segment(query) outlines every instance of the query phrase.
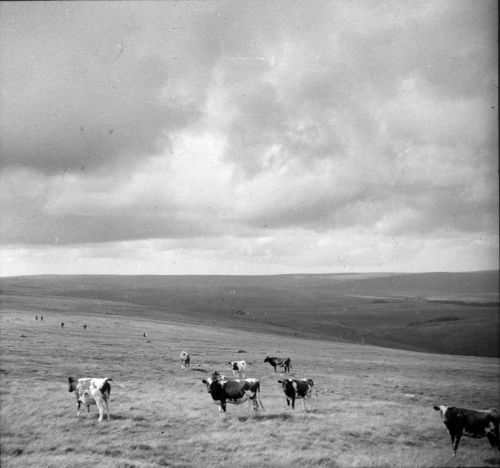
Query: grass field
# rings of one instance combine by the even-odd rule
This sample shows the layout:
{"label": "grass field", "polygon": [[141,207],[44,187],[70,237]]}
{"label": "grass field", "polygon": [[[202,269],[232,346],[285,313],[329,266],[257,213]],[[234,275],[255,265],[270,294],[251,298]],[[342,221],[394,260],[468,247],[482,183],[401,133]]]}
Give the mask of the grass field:
{"label": "grass field", "polygon": [[[484,466],[500,466],[500,453],[490,448],[486,440],[463,439],[456,457],[452,459],[449,437],[432,405],[441,403],[478,408],[500,407],[499,359],[495,358],[422,353],[349,342],[303,338],[274,325],[248,321],[248,329],[236,329],[219,315],[201,317],[177,315],[174,307],[168,313],[138,303],[48,293],[42,286],[39,291],[19,289],[1,297],[0,335],[1,341],[1,467],[247,467]],[[229,405],[227,416],[222,419],[201,381],[212,370],[230,373],[226,361],[243,358],[250,363],[247,375],[261,379],[265,412],[251,418],[248,407]],[[95,406],[90,419],[76,416],[75,396],[67,390],[67,377],[109,376],[126,387],[113,386],[111,394],[111,420],[98,424]],[[288,409],[271,366],[262,362],[266,355],[291,356],[295,376],[313,378],[317,391],[310,414],[302,411],[300,403],[294,413]],[[182,370],[177,362],[180,350],[191,352],[192,369]],[[44,322],[34,319],[43,314]]]}
{"label": "grass field", "polygon": [[[0,278],[0,289],[7,304],[18,297],[62,297],[69,301],[80,298],[90,300],[95,304],[103,301],[120,303],[118,314],[133,316],[145,316],[156,319],[210,325],[222,325],[235,329],[326,340],[361,342],[402,349],[449,354],[500,357],[499,320],[499,271],[462,273],[297,275],[253,276],[59,276]],[[96,307],[96,314],[107,313],[106,308]]]}

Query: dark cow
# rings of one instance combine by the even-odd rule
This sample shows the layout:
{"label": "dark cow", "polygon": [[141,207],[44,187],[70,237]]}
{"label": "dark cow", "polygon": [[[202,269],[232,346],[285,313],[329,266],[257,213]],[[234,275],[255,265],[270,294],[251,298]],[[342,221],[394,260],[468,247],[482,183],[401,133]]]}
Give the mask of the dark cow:
{"label": "dark cow", "polygon": [[253,378],[226,380],[222,378],[218,372],[214,372],[210,378],[201,380],[206,385],[209,394],[210,393],[214,401],[218,406],[219,412],[219,416],[223,416],[226,411],[226,403],[237,404],[241,404],[248,400],[250,404],[251,411],[257,412],[259,408],[264,409],[260,396],[260,384],[259,380]]}
{"label": "dark cow", "polygon": [[61,323],[61,328],[64,328],[64,322]]}
{"label": "dark cow", "polygon": [[309,401],[312,395],[314,384],[313,379],[281,379],[277,381],[282,385],[288,407],[295,408],[295,399],[302,399],[302,406],[305,410],[307,406],[307,411],[310,411],[310,406]]}
{"label": "dark cow", "polygon": [[453,454],[455,456],[462,435],[474,438],[481,438],[486,436],[492,447],[497,447],[500,452],[499,420],[499,416],[496,409],[490,410],[479,410],[451,407],[441,405],[432,407],[437,411],[440,411],[442,421],[446,426],[450,434]]}
{"label": "dark cow", "polygon": [[87,325],[85,323],[83,326],[84,331],[85,330],[87,329]]}
{"label": "dark cow", "polygon": [[269,357],[267,356],[264,360],[264,362],[269,362],[273,367],[275,372],[277,372],[277,367],[282,367],[286,373],[290,374],[291,365],[291,361],[289,357],[285,358],[273,357]]}

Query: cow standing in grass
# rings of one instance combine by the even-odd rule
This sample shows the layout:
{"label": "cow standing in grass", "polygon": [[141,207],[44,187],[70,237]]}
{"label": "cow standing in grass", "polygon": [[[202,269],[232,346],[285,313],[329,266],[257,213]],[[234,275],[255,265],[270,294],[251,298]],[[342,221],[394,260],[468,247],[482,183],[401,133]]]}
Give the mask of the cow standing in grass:
{"label": "cow standing in grass", "polygon": [[233,374],[234,377],[238,377],[243,378],[245,377],[244,373],[245,369],[246,371],[247,365],[246,361],[242,360],[238,361],[231,361],[227,363],[231,366],[231,367]]}
{"label": "cow standing in grass", "polygon": [[302,406],[304,410],[310,411],[310,406],[309,401],[313,392],[314,383],[312,379],[280,379],[278,381],[282,386],[288,407],[295,409],[295,399],[302,399]]}
{"label": "cow standing in grass", "polygon": [[227,403],[236,404],[241,404],[247,401],[250,403],[251,411],[257,413],[259,408],[264,409],[260,396],[260,383],[258,379],[251,378],[243,379],[237,379],[227,380],[222,378],[218,372],[214,372],[211,377],[201,381],[207,386],[207,391],[218,406],[219,412],[219,416],[223,416],[226,411],[226,407]]}
{"label": "cow standing in grass", "polygon": [[113,379],[109,378],[85,378],[75,379],[70,376],[68,380],[69,386],[69,392],[75,392],[77,403],[77,416],[79,416],[81,404],[87,405],[87,415],[90,416],[90,405],[95,404],[99,411],[99,421],[100,423],[103,419],[104,410],[106,410],[108,421],[110,418],[109,407],[109,403],[111,387],[110,383]]}
{"label": "cow standing in grass", "polygon": [[180,354],[180,362],[181,368],[186,369],[189,367],[190,367],[190,356],[187,352],[183,351]]}
{"label": "cow standing in grass", "polygon": [[450,435],[453,453],[455,457],[460,440],[463,435],[474,438],[481,438],[486,436],[492,447],[497,447],[500,452],[499,416],[497,410],[476,410],[452,407],[448,407],[443,405],[433,407],[435,411],[440,411],[442,421],[446,426]]}
{"label": "cow standing in grass", "polygon": [[271,357],[267,356],[264,360],[264,362],[269,362],[270,364],[274,369],[275,373],[277,372],[277,367],[279,367],[283,368],[284,372],[288,374],[290,373],[291,365],[291,360],[288,356],[287,358]]}

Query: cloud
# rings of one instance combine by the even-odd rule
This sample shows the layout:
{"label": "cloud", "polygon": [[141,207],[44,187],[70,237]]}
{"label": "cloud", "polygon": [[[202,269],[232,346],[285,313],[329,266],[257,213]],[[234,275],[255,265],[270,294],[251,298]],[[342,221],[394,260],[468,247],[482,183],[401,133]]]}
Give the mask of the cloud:
{"label": "cloud", "polygon": [[[410,267],[448,236],[470,253],[482,249],[470,240],[498,236],[497,88],[496,27],[493,2],[332,2],[309,3],[167,2],[153,5],[146,2],[72,3],[3,4],[0,58],[2,84],[0,125],[2,156],[0,178],[0,242],[7,245],[64,245],[66,253],[75,245],[130,242],[145,255],[141,242],[153,242],[156,249],[163,240],[189,245],[195,238],[212,246],[215,239],[232,244],[224,254],[220,249],[204,256],[207,265],[218,259],[248,267],[245,257],[249,244],[257,261],[277,271],[320,264],[341,269],[335,247],[324,239],[343,239],[350,231],[362,233],[348,247],[354,266],[397,268],[384,245],[392,245],[392,237],[409,237],[404,244],[413,255],[397,254]],[[296,251],[306,238],[311,247],[303,257]],[[376,242],[381,250],[366,249],[363,242]]]}

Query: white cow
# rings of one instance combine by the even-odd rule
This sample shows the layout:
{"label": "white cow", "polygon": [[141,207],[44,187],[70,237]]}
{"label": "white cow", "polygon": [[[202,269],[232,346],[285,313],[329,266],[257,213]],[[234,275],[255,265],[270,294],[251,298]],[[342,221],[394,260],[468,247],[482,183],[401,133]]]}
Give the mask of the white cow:
{"label": "white cow", "polygon": [[103,414],[105,409],[106,411],[108,420],[110,419],[109,406],[110,393],[111,387],[110,383],[113,379],[109,378],[85,378],[75,379],[69,376],[69,392],[75,392],[77,401],[77,416],[80,416],[80,408],[82,403],[87,406],[88,417],[90,414],[90,405],[95,404],[99,411],[99,422],[103,421]]}
{"label": "white cow", "polygon": [[241,378],[245,378],[244,372],[247,367],[247,363],[243,360],[239,360],[241,361],[231,361],[227,363],[231,366],[231,368],[234,376],[237,377]]}
{"label": "white cow", "polygon": [[189,367],[190,367],[190,356],[187,352],[183,351],[182,351],[179,356],[180,358],[181,368],[185,369]]}

